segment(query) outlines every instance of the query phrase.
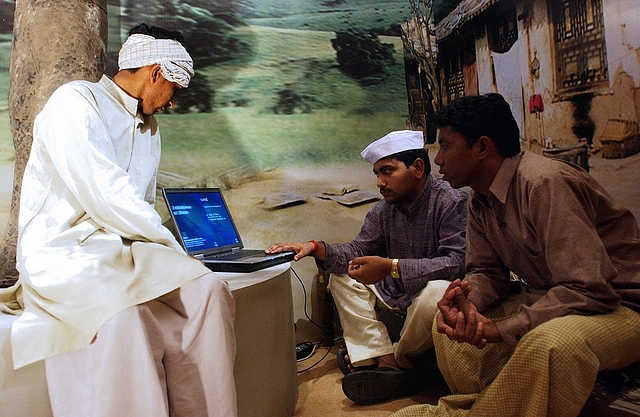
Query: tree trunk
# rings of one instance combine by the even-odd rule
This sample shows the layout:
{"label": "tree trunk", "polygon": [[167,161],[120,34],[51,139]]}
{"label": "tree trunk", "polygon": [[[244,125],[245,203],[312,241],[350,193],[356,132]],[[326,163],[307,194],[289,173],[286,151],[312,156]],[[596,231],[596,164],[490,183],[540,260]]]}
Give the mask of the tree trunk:
{"label": "tree trunk", "polygon": [[14,173],[14,182],[10,214],[0,255],[0,286],[9,286],[17,281],[16,258],[19,201],[22,178],[31,148],[34,119],[57,86],[76,79],[98,80],[106,68],[107,22],[106,0],[56,0],[52,1],[30,0],[16,0],[13,30],[13,42],[10,65],[8,101],[11,127],[16,155]]}

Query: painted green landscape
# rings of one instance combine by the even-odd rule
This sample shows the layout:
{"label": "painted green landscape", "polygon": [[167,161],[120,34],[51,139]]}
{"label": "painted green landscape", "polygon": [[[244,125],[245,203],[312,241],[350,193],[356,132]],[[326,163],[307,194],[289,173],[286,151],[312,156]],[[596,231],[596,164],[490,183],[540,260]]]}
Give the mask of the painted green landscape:
{"label": "painted green landscape", "polygon": [[11,34],[1,34],[0,37],[0,163],[5,163],[14,160],[14,152],[10,127],[8,109],[9,64],[11,47]]}
{"label": "painted green landscape", "polygon": [[[409,17],[408,5],[403,1],[336,0],[330,1],[304,0],[263,0],[250,2],[235,3],[234,18],[241,23],[232,26],[234,40],[245,47],[240,55],[196,70],[206,81],[212,94],[210,111],[174,112],[158,115],[163,141],[163,157],[160,169],[183,182],[188,178],[189,185],[222,185],[221,180],[272,169],[285,165],[319,164],[360,160],[359,152],[372,140],[392,130],[403,129],[407,115],[407,107],[402,46],[398,33],[398,25]],[[332,41],[339,31],[355,30],[373,34],[379,42],[393,47],[393,61],[386,64],[384,77],[375,78],[375,82],[365,83],[347,74],[338,63]],[[10,36],[4,34],[0,41],[0,160],[11,161],[13,154],[8,118],[7,101]],[[153,24],[163,25],[168,18],[156,16]],[[209,16],[195,6],[189,12]],[[110,39],[110,46],[120,44]]]}
{"label": "painted green landscape", "polygon": [[[353,160],[372,139],[383,134],[388,130],[401,128],[404,123],[407,104],[404,84],[395,81],[403,79],[403,67],[399,64],[393,80],[376,86],[365,88],[345,76],[336,68],[334,54],[329,41],[332,33],[294,30],[285,30],[255,26],[248,29],[259,33],[259,54],[249,67],[226,65],[210,69],[206,74],[215,87],[217,108],[211,113],[193,113],[185,115],[160,115],[163,138],[163,168],[179,172],[206,154],[210,159],[207,169],[211,169],[212,173],[202,172],[205,176],[234,169],[239,166],[255,167],[262,170],[289,163],[317,163]],[[295,111],[291,114],[274,114],[273,108],[276,103],[276,92],[286,87],[294,90],[298,96],[305,97],[310,108],[308,112]],[[291,46],[295,46],[295,58],[288,54]]]}

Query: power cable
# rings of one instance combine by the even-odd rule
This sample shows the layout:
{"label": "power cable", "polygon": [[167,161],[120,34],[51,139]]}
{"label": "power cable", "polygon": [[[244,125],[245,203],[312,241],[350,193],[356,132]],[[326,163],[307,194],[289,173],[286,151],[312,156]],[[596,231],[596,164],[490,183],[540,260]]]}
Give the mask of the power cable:
{"label": "power cable", "polygon": [[[304,302],[303,309],[305,317],[314,325],[318,327],[321,331],[323,330],[322,326],[313,321],[309,315],[307,311],[307,292],[305,286],[303,282],[295,270],[292,267],[291,269],[300,283],[303,291],[304,298]],[[314,355],[318,347],[323,344],[320,342],[301,342],[296,345],[297,348],[302,347],[305,349],[311,349],[309,354],[296,361],[299,361],[305,360]],[[313,368],[323,361],[327,356],[331,350],[331,347],[329,347],[324,355],[316,362],[312,365],[302,370],[297,371],[298,374],[303,373]]]}

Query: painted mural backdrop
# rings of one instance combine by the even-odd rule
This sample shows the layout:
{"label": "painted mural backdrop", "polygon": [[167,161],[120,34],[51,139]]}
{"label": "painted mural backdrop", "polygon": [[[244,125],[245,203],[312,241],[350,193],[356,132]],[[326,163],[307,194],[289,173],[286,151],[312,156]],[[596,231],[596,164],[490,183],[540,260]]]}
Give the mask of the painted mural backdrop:
{"label": "painted mural backdrop", "polygon": [[182,31],[187,39],[187,47],[193,54],[198,74],[172,114],[160,115],[164,149],[162,167],[169,181],[176,175],[187,176],[198,185],[228,183],[248,174],[286,164],[308,164],[359,159],[359,151],[374,138],[394,129],[403,128],[407,115],[407,107],[402,48],[399,36],[399,24],[410,16],[405,0],[372,1],[368,0],[292,0],[230,1],[190,0],[186,1],[110,2],[110,49],[116,52],[130,27],[142,21]]}
{"label": "painted mural backdrop", "polygon": [[[407,107],[402,50],[399,34],[399,23],[408,19],[410,12],[404,0],[373,1],[369,0],[231,0],[143,1],[109,0],[109,73],[115,72],[116,54],[129,29],[137,23],[143,22],[182,31],[195,61],[197,75],[171,112],[159,116],[163,140],[163,182],[189,181],[190,185],[220,185],[251,173],[289,164],[305,164],[357,160],[361,149],[372,139],[394,129],[402,129],[407,116]],[[12,161],[13,153],[7,108],[8,72],[11,43],[12,1],[0,0],[0,161]]]}
{"label": "painted mural backdrop", "polygon": [[12,23],[14,3],[13,1],[0,0],[0,164],[6,164],[11,163],[14,159],[14,153],[11,132],[9,124],[9,115],[7,102],[8,96],[8,81],[11,45]]}

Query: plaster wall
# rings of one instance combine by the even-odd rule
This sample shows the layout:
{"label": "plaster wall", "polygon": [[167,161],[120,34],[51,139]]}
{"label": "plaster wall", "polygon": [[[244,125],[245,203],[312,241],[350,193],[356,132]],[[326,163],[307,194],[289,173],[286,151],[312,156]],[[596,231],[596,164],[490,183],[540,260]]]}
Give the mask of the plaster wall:
{"label": "plaster wall", "polygon": [[[572,130],[574,124],[572,94],[559,94],[556,89],[553,32],[546,1],[530,1],[519,0],[516,5],[516,14],[521,17],[518,21],[518,40],[516,44],[518,61],[512,68],[519,68],[521,73],[524,116],[523,137],[527,140],[526,148],[540,151],[547,136],[557,145],[576,143],[579,139]],[[603,5],[609,85],[594,91],[589,115],[595,125],[594,142],[596,149],[601,145],[598,139],[602,134],[609,119],[614,118],[633,121],[640,120],[640,3],[634,0],[606,0]],[[494,71],[501,71],[494,64],[486,35],[476,39],[476,53],[479,88],[479,93],[500,92],[496,85]],[[541,94],[544,102],[544,112],[531,114],[528,110],[528,98],[534,94]],[[533,59],[539,61],[539,71],[536,77],[531,71]]]}

